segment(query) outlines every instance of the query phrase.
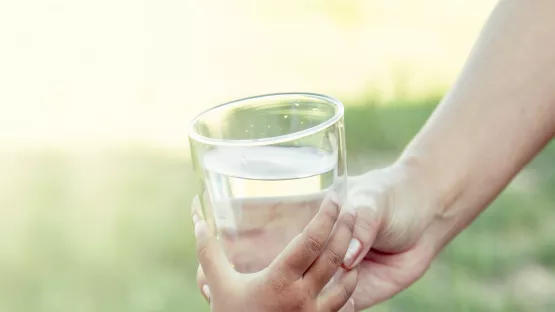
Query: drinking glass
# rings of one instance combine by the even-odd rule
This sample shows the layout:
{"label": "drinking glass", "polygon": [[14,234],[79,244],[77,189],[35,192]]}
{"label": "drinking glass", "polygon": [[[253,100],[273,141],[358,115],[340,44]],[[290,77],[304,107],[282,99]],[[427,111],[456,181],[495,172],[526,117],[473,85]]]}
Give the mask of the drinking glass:
{"label": "drinking glass", "polygon": [[201,183],[199,194],[204,217],[222,245],[228,259],[237,272],[248,273],[257,272],[267,267],[296,236],[301,233],[318,211],[325,196],[332,191],[340,199],[344,196],[346,180],[346,165],[343,115],[344,107],[338,100],[324,95],[305,93],[284,93],[251,97],[224,104],[205,111],[192,120],[189,135],[193,165]]}

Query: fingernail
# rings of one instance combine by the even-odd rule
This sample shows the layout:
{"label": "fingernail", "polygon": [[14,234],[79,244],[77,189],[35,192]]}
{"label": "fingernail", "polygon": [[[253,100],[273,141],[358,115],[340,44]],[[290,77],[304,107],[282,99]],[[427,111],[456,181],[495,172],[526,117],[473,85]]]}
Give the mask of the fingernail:
{"label": "fingernail", "polygon": [[355,307],[355,303],[354,299],[350,298],[352,299],[349,299],[349,303],[354,307]]}
{"label": "fingernail", "polygon": [[208,286],[209,285],[203,285],[202,287],[202,291],[205,296],[209,301],[210,298],[210,290]]}
{"label": "fingernail", "polygon": [[355,238],[353,239],[352,239],[350,243],[345,257],[343,263],[347,268],[351,268],[359,254],[362,248],[362,246],[359,240]]}

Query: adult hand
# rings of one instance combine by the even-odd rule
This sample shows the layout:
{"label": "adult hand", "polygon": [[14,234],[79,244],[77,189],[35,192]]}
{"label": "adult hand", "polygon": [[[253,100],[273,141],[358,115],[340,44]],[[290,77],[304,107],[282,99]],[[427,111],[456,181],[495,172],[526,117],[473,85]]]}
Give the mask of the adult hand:
{"label": "adult hand", "polygon": [[[403,290],[422,276],[443,244],[431,234],[438,232],[432,224],[439,214],[441,203],[434,195],[441,193],[431,187],[432,183],[426,183],[425,177],[415,172],[405,165],[396,164],[386,169],[371,171],[363,175],[349,178],[347,198],[341,210],[354,210],[356,217],[353,239],[350,244],[344,262],[345,267],[350,268],[359,267],[359,282],[353,297],[354,305],[351,300],[340,312],[347,312],[367,308],[387,299]],[[197,283],[207,299],[206,288],[207,281],[200,265],[197,275]]]}
{"label": "adult hand", "polygon": [[436,198],[437,191],[432,188],[422,175],[418,175],[407,166],[397,164],[389,168],[373,171],[349,179],[347,197],[342,209],[352,209],[356,211],[357,218],[354,232],[344,264],[348,268],[359,266],[359,282],[353,297],[357,311],[370,307],[389,298],[402,291],[421,277],[445,242],[435,236],[443,232],[442,226],[436,226],[434,220],[441,219],[442,198]]}

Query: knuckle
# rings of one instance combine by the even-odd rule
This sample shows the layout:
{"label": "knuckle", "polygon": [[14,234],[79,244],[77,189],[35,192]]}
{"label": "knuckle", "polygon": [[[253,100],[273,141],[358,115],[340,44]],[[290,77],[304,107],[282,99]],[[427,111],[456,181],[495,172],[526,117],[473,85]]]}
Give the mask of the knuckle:
{"label": "knuckle", "polygon": [[323,250],[324,246],[324,242],[323,242],[319,239],[309,234],[307,236],[306,234],[305,245],[306,249],[307,249],[312,252],[318,254]]}
{"label": "knuckle", "polygon": [[336,205],[330,205],[334,207],[332,207],[325,209],[322,210],[322,213],[325,218],[332,223],[334,223],[337,221],[338,217],[338,207],[334,206]]}
{"label": "knuckle", "polygon": [[350,213],[346,213],[342,215],[339,222],[340,222],[340,225],[346,227],[351,233],[353,232],[355,228],[356,218],[354,214]]}
{"label": "knuckle", "polygon": [[270,287],[272,292],[277,295],[281,294],[285,292],[287,288],[287,284],[285,281],[286,276],[283,274],[279,276],[278,276],[270,281]]}
{"label": "knuckle", "polygon": [[373,223],[372,218],[366,215],[362,214],[357,218],[356,223],[356,227],[366,231],[370,231],[373,227]]}
{"label": "knuckle", "polygon": [[334,267],[338,267],[343,263],[343,259],[338,252],[332,249],[330,249],[326,254],[326,256],[330,264],[331,263]]}

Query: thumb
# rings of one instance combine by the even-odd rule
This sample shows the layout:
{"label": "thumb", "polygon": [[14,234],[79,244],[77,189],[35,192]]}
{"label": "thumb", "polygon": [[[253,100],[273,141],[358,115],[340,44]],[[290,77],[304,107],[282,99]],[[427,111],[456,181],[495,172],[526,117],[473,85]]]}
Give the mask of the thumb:
{"label": "thumb", "polygon": [[198,260],[206,277],[206,278],[211,285],[228,279],[231,271],[231,267],[223,250],[215,235],[210,230],[206,221],[201,218],[199,213],[200,209],[200,204],[198,198],[195,198],[193,202],[192,216],[194,225],[194,230],[196,241],[196,249]]}
{"label": "thumb", "polygon": [[352,238],[349,245],[343,264],[344,268],[349,270],[355,267],[363,260],[365,256],[370,250],[379,232],[381,220],[381,210],[375,198],[366,196],[354,196],[348,198],[342,208],[341,210],[354,211],[356,216],[355,225]]}

